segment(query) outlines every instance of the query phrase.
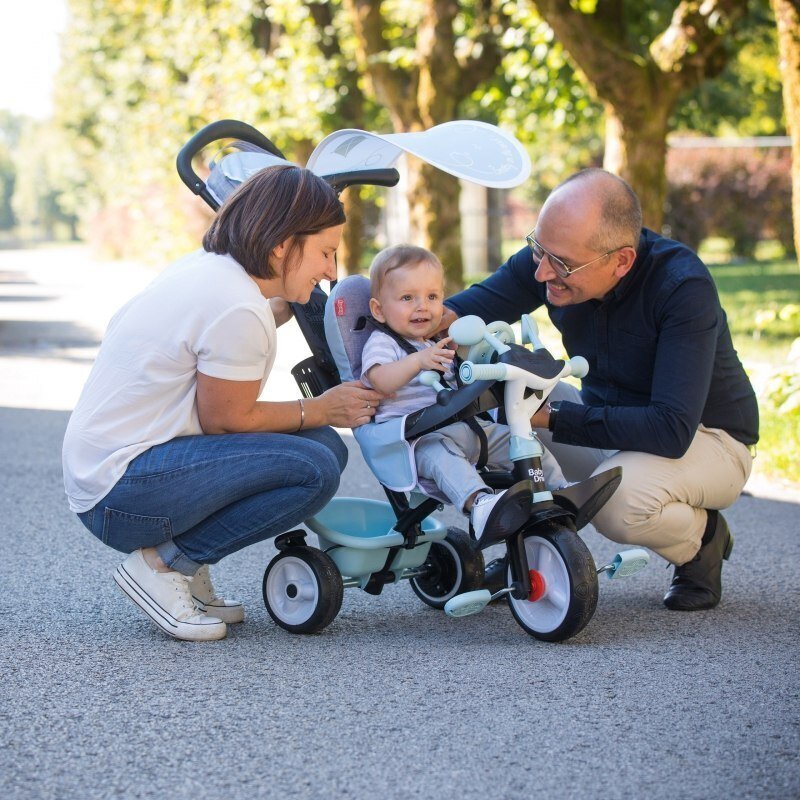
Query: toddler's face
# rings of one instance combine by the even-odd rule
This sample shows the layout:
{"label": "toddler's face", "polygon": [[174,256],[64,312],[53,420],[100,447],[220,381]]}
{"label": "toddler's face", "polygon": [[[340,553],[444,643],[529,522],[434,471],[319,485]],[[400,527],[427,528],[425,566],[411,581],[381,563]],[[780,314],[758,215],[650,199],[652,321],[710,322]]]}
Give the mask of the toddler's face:
{"label": "toddler's face", "polygon": [[419,340],[427,338],[438,329],[443,314],[444,282],[443,272],[437,265],[425,262],[418,263],[393,270],[386,276],[378,298],[370,299],[370,308],[373,315],[377,320],[386,324],[396,332],[408,339]]}

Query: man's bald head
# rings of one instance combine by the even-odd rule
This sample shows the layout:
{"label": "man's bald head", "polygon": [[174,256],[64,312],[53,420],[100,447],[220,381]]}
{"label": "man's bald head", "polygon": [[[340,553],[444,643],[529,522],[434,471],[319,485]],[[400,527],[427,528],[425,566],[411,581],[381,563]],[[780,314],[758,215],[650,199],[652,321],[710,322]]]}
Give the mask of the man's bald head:
{"label": "man's bald head", "polygon": [[642,226],[641,206],[637,196],[627,182],[605,170],[592,168],[579,172],[566,179],[551,192],[542,211],[561,213],[574,218],[577,225],[581,219],[586,246],[597,252],[604,252],[625,245],[637,248]]}

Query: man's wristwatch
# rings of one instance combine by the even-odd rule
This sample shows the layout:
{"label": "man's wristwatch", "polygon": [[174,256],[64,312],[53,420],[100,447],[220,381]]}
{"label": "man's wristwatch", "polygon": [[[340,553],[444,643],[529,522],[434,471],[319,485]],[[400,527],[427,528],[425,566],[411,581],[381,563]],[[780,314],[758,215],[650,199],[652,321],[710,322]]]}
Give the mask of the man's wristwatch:
{"label": "man's wristwatch", "polygon": [[557,415],[560,409],[562,401],[557,400],[552,402],[548,402],[547,406],[549,414],[548,425],[548,430],[553,433]]}

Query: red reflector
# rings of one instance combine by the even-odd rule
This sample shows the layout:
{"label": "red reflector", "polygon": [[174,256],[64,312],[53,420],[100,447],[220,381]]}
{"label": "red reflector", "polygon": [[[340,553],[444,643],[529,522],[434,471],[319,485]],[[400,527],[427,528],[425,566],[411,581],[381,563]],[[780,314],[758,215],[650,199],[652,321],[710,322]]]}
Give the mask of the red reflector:
{"label": "red reflector", "polygon": [[545,592],[546,586],[543,576],[536,570],[532,569],[529,571],[530,587],[530,591],[528,599],[531,602],[535,602],[541,599]]}

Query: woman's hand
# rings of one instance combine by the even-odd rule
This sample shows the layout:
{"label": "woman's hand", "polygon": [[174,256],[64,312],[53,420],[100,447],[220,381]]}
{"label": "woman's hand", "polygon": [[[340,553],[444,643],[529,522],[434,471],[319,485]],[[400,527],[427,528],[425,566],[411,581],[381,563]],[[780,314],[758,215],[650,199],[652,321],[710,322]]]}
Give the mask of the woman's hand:
{"label": "woman's hand", "polygon": [[322,407],[327,424],[337,427],[347,427],[354,428],[369,422],[375,414],[378,405],[385,395],[368,388],[358,381],[343,383],[328,390],[312,401],[305,401]]}
{"label": "woman's hand", "polygon": [[420,367],[420,371],[425,370],[431,370],[446,371],[452,367],[454,351],[446,346],[452,341],[451,337],[445,337],[437,342],[434,346],[428,347],[421,350],[415,356],[418,360]]}
{"label": "woman's hand", "polygon": [[295,432],[300,429],[301,419],[303,429],[330,425],[338,427],[356,427],[370,421],[375,414],[378,403],[386,396],[366,387],[361,382],[350,382],[334,387],[318,397],[303,400],[302,409],[299,400],[269,402],[257,400],[261,381],[235,381],[213,378],[197,372],[197,409],[201,427],[206,434],[218,434],[256,431],[279,432]]}

